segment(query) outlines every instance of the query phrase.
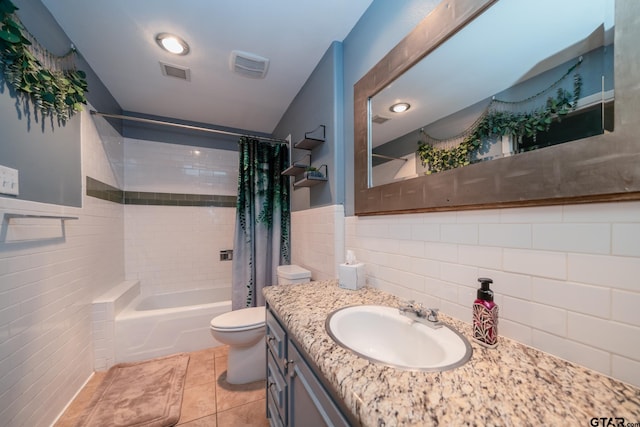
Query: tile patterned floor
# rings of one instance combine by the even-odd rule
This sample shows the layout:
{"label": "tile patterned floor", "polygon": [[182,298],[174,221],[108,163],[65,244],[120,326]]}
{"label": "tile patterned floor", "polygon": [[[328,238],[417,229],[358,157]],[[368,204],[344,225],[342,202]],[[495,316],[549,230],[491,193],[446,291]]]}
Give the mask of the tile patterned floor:
{"label": "tile patterned floor", "polygon": [[[186,376],[180,420],[177,426],[184,427],[254,427],[268,426],[265,411],[266,404],[265,381],[260,381],[244,385],[230,385],[226,381],[227,351],[229,347],[223,346],[190,353],[190,358]],[[107,372],[97,372],[81,391],[55,425],[55,427],[68,427],[75,426],[76,421],[90,400],[93,393],[104,377]]]}

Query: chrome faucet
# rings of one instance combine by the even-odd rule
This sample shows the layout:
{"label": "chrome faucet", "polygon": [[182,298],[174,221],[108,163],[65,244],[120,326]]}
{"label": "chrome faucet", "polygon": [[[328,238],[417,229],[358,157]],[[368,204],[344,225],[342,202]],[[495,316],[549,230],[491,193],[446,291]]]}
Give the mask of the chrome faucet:
{"label": "chrome faucet", "polygon": [[438,318],[438,309],[434,308],[426,308],[421,304],[411,300],[406,305],[399,308],[399,312],[403,315],[433,328],[439,328],[443,325]]}

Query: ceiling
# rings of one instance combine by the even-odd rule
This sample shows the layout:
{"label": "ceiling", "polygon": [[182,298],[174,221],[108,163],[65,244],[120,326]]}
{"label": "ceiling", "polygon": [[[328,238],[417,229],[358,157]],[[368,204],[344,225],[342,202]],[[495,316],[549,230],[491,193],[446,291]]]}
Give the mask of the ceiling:
{"label": "ceiling", "polygon": [[[115,0],[103,1],[71,0],[41,0],[120,105],[122,110],[258,132],[271,133],[332,42],[343,41],[373,0],[235,0],[231,1],[211,0]],[[229,64],[232,50],[248,52],[270,59],[268,73],[264,79],[247,78],[231,72]],[[155,41],[155,35],[162,32],[173,33],[185,39],[191,50],[186,56],[177,56],[161,50]],[[190,70],[190,81],[164,76],[161,71],[160,61]]]}

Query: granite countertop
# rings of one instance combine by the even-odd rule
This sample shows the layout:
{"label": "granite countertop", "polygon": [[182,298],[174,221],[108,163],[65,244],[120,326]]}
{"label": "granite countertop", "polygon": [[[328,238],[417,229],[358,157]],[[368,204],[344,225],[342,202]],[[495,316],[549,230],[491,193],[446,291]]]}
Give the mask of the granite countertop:
{"label": "granite countertop", "polygon": [[472,358],[463,366],[444,372],[427,372],[405,371],[371,362],[336,344],[325,330],[325,319],[331,311],[350,305],[375,304],[397,307],[403,303],[399,298],[379,290],[367,287],[354,291],[339,289],[336,279],[299,285],[281,285],[264,288],[264,294],[268,303],[292,334],[295,341],[300,345],[355,418],[365,426],[428,425],[498,425],[503,426],[542,425],[604,425],[589,423],[592,418],[613,418],[611,425],[620,425],[614,418],[624,418],[624,425],[640,422],[640,389],[503,337],[496,349],[488,349],[471,341],[471,325],[441,314],[441,320],[455,328],[468,338],[473,348]]}

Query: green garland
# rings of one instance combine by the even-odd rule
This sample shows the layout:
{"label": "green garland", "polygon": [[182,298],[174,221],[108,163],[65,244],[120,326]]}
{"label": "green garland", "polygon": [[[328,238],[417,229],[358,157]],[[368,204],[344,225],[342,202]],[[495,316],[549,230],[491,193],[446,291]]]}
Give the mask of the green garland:
{"label": "green garland", "polygon": [[455,147],[450,149],[437,148],[430,144],[420,141],[417,152],[424,166],[430,168],[425,174],[430,174],[435,172],[439,172],[464,166],[470,164],[470,153],[474,149],[473,144],[465,139],[462,143]]}
{"label": "green garland", "polygon": [[[507,135],[511,135],[517,140],[524,136],[535,138],[539,132],[548,132],[554,119],[560,121],[563,116],[576,109],[582,86],[582,80],[580,74],[575,74],[573,93],[558,87],[556,98],[548,97],[545,107],[526,113],[517,113],[506,111],[490,111],[480,118],[474,125],[470,134],[463,139],[462,143],[452,149],[437,148],[424,141],[419,141],[417,152],[424,166],[429,168],[427,174],[439,172],[464,166],[470,164],[471,154],[480,148],[483,140]],[[569,71],[573,70],[578,65],[574,65]]]}
{"label": "green garland", "polygon": [[[17,8],[10,0],[0,0],[0,70],[4,75],[7,81],[15,90],[19,91],[33,99],[34,104],[43,116],[55,115],[59,122],[64,122],[76,113],[82,111],[83,105],[87,102],[85,94],[87,90],[86,74],[80,70],[49,70],[35,57],[29,48],[32,44],[23,33],[24,29],[15,15]],[[72,50],[68,55],[76,53]]]}

